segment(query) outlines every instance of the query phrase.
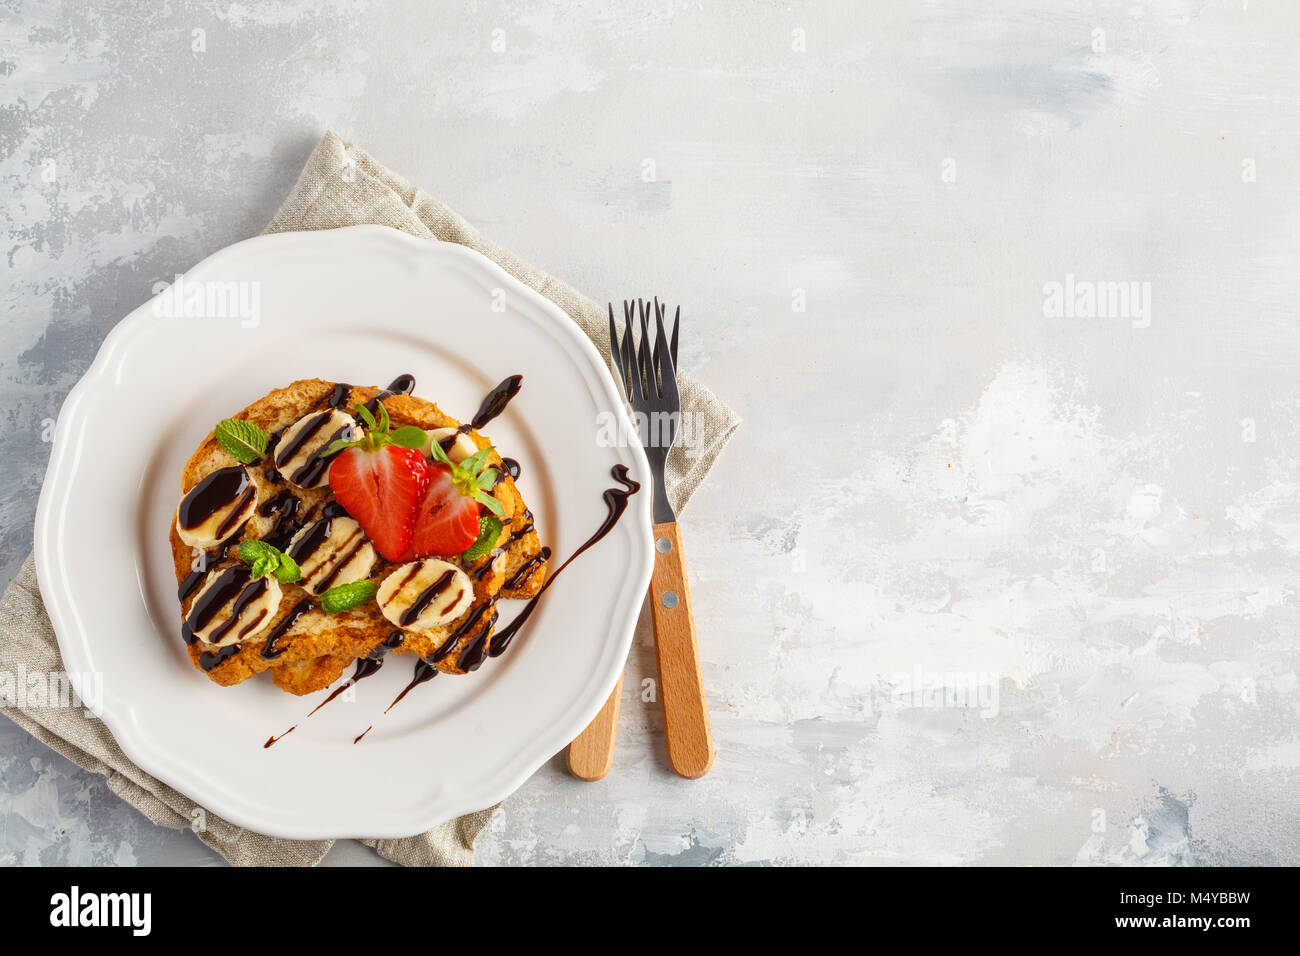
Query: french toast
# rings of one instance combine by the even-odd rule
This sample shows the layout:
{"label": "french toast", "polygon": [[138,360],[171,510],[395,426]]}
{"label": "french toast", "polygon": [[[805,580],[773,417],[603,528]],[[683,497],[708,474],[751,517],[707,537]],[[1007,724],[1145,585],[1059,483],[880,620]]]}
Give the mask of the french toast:
{"label": "french toast", "polygon": [[[466,425],[407,391],[414,383],[405,375],[386,390],[308,379],[275,389],[211,431],[187,461],[181,477],[182,498],[170,535],[188,654],[193,664],[219,685],[234,685],[269,670],[275,685],[292,694],[308,694],[336,682],[355,660],[412,653],[444,672],[461,674],[477,669],[491,649],[499,599],[535,596],[546,579],[549,558],[515,482],[519,465],[500,456],[480,431],[483,415]],[[429,435],[425,447],[413,448],[412,427]],[[473,546],[462,547],[468,520]]]}

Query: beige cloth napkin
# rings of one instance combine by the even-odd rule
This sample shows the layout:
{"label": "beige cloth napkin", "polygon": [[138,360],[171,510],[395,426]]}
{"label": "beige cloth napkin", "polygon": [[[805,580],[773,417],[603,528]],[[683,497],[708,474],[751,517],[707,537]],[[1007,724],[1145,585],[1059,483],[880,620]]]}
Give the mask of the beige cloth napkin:
{"label": "beige cloth napkin", "polygon": [[[608,361],[606,313],[594,301],[486,239],[457,214],[331,132],[326,134],[308,161],[296,185],[266,231],[275,232],[327,229],[367,223],[386,225],[420,237],[460,243],[478,251],[557,304],[594,340]],[[157,824],[175,828],[191,827],[202,840],[235,865],[316,865],[330,848],[333,841],[297,841],[275,838],[245,830],[203,810],[193,801],[148,775],[128,760],[103,724],[76,707],[3,706],[0,712],[59,753],[84,768],[107,777],[109,788]],[[31,556],[0,601],[0,673],[53,675],[63,672],[55,635],[43,605]],[[683,407],[683,441],[670,455],[667,479],[670,496],[680,512],[739,425],[739,419],[707,389],[684,376],[679,381]],[[388,859],[404,865],[471,865],[474,841],[498,808],[494,807],[457,818],[418,835],[400,839],[362,841]],[[631,287],[612,292],[619,298],[641,291]]]}

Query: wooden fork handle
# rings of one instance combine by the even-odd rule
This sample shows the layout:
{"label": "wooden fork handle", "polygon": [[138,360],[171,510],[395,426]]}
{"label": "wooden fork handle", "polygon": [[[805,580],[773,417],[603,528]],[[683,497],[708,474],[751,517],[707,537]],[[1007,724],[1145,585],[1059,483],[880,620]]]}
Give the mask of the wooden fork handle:
{"label": "wooden fork handle", "polygon": [[624,674],[620,674],[615,688],[595,718],[570,744],[567,753],[567,766],[571,773],[582,780],[595,781],[604,777],[611,768],[616,740]]}
{"label": "wooden fork handle", "polygon": [[676,521],[654,524],[655,558],[650,593],[668,760],[674,771],[686,778],[700,778],[711,768],[715,754],[703,684],[700,659],[683,557],[679,527]]}

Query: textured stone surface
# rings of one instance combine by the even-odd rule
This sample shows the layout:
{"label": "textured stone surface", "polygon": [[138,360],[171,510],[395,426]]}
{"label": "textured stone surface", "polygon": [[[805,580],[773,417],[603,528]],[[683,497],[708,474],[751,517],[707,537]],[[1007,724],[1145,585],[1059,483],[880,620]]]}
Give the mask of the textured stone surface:
{"label": "textured stone surface", "polygon": [[[0,262],[0,565],[11,576],[30,546],[32,514],[49,450],[41,437],[109,328],[179,270],[262,227],[322,131],[332,126],[455,207],[488,234],[598,299],[657,293],[687,304],[682,360],[748,420],[683,522],[719,755],[709,777],[688,784],[666,771],[656,705],[640,700],[654,661],[644,631],[631,663],[617,766],[603,783],[580,784],[555,759],[518,793],[480,841],[480,863],[1299,863],[1296,556],[1300,548],[1297,358],[1300,11],[1283,4],[1164,2],[1141,4],[820,4],[813,9],[704,3],[589,5],[367,3],[93,4],[16,0],[0,14],[0,163],[7,241]],[[0,721],[0,863],[217,863],[191,835],[154,828],[89,776]],[[1047,317],[1045,284],[1150,282],[1150,310],[1105,318]],[[911,692],[916,682],[998,691],[972,701]],[[374,858],[352,845],[331,860]]]}

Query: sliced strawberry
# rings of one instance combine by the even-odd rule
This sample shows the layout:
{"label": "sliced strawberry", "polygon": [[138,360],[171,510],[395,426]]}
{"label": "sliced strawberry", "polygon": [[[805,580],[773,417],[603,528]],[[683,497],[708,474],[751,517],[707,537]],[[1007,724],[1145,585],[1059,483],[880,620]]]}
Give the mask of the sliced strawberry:
{"label": "sliced strawberry", "polygon": [[340,452],[330,467],[329,483],[336,500],[360,525],[378,553],[388,561],[399,561],[410,546],[416,522],[416,515],[431,478],[430,465],[419,451],[390,444],[372,450],[360,445],[349,447]]}
{"label": "sliced strawberry", "polygon": [[471,546],[478,537],[480,505],[475,498],[464,495],[453,480],[453,469],[445,464],[431,462],[431,480],[417,511],[412,538],[402,560],[407,561],[429,556],[450,556],[459,554]]}

